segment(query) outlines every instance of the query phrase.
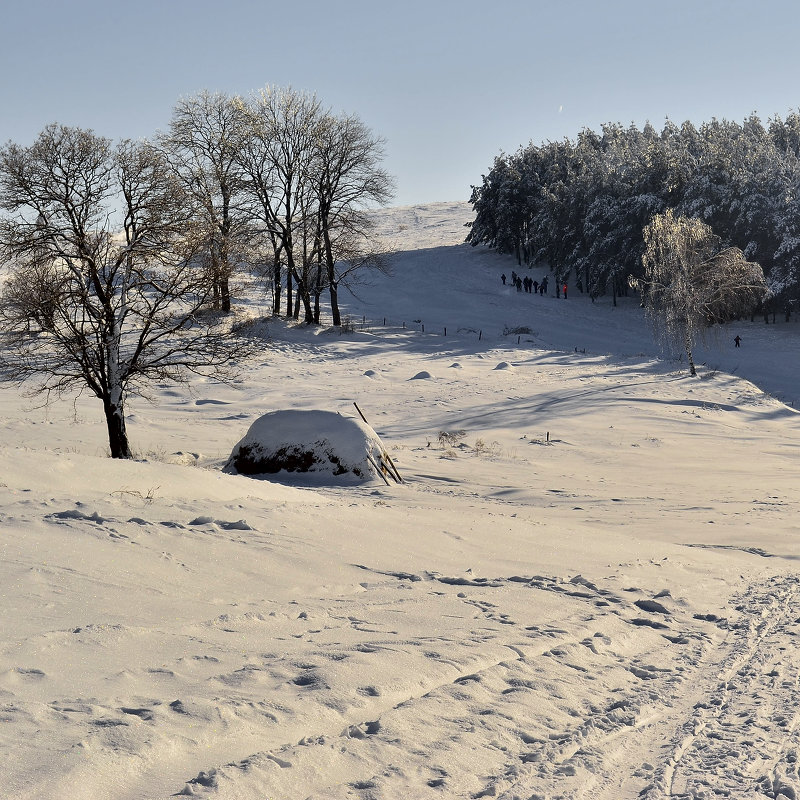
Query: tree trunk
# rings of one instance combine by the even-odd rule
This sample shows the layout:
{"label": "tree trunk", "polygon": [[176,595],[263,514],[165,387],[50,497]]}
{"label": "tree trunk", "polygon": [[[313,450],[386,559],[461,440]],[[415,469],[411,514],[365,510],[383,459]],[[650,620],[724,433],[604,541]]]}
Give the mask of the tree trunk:
{"label": "tree trunk", "polygon": [[314,319],[313,310],[310,293],[307,287],[304,287],[304,291],[300,294],[303,306],[305,318],[304,321],[308,324],[313,324],[315,320]]}
{"label": "tree trunk", "polygon": [[317,254],[315,268],[314,293],[314,324],[320,324],[320,319],[321,311],[320,307],[323,282],[323,273],[322,248],[318,236],[316,244],[316,250]]}
{"label": "tree trunk", "polygon": [[225,313],[230,313],[231,309],[231,300],[229,282],[229,277],[226,275],[220,277],[219,283],[220,287],[221,310]]}
{"label": "tree trunk", "polygon": [[132,457],[125,424],[124,409],[121,403],[115,404],[108,398],[104,398],[103,403],[108,433],[111,458],[128,459]]}
{"label": "tree trunk", "polygon": [[333,280],[331,280],[329,290],[333,325],[337,327],[341,326],[341,318],[338,300],[338,284]]}
{"label": "tree trunk", "polygon": [[693,360],[692,347],[692,341],[687,330],[684,337],[684,344],[689,366],[691,376],[696,376],[696,371],[695,364]]}
{"label": "tree trunk", "polygon": [[282,285],[281,278],[281,268],[280,259],[276,256],[273,268],[273,314],[277,316],[280,314]]}
{"label": "tree trunk", "polygon": [[296,286],[294,310],[293,315],[295,319],[299,319],[301,304],[304,311],[304,322],[308,324],[313,324],[314,320],[310,291],[306,280],[301,279],[296,273],[294,277]]}
{"label": "tree trunk", "polygon": [[338,300],[338,283],[335,272],[335,263],[330,235],[327,223],[327,217],[323,215],[322,222],[322,230],[326,265],[333,325],[337,327],[341,326],[341,318]]}
{"label": "tree trunk", "polygon": [[293,293],[292,272],[291,268],[287,268],[286,295],[286,314],[287,318],[292,319],[294,305],[293,300]]}

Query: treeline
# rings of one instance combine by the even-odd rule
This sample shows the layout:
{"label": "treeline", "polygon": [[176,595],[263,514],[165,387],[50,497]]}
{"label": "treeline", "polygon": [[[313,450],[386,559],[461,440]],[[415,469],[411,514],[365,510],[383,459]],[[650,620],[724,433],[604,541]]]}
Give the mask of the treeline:
{"label": "treeline", "polygon": [[466,241],[486,244],[504,253],[514,254],[520,264],[548,263],[559,282],[570,280],[593,297],[626,292],[629,277],[642,277],[643,231],[654,216],[672,208],[677,215],[703,220],[725,244],[740,248],[747,259],[761,264],[770,290],[765,303],[771,310],[787,308],[800,292],[800,112],[783,119],[775,116],[766,126],[753,114],[741,124],[716,119],[697,128],[688,121],[679,127],[668,121],[660,133],[648,123],[642,129],[607,123],[599,132],[584,129],[576,139],[526,146],[513,155],[500,154],[480,185],[473,187],[471,199],[476,215]]}

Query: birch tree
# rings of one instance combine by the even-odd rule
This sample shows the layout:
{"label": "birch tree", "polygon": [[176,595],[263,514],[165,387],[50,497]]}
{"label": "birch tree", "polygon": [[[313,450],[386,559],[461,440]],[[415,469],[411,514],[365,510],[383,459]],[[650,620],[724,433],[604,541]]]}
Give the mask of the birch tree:
{"label": "birch tree", "polygon": [[696,341],[712,324],[725,322],[747,312],[762,301],[766,294],[766,284],[762,268],[756,263],[746,261],[740,249],[733,247],[723,247],[720,238],[713,233],[710,227],[698,219],[676,216],[670,209],[663,214],[655,215],[644,231],[645,250],[642,258],[644,267],[643,296],[646,309],[662,339],[667,343],[681,346],[686,353],[691,376],[697,375],[692,353]]}
{"label": "birch tree", "polygon": [[191,218],[191,204],[161,153],[147,143],[124,141],[117,146],[88,130],[53,124],[45,128],[31,147],[10,143],[0,148],[0,244],[0,260],[8,273],[0,298],[0,378],[21,384],[32,381],[36,391],[63,393],[89,391],[102,402],[112,458],[132,458],[125,422],[125,400],[152,381],[183,381],[189,372],[229,376],[231,360],[246,353],[225,331],[206,327],[198,313],[208,299],[208,285],[192,264],[203,236]]}

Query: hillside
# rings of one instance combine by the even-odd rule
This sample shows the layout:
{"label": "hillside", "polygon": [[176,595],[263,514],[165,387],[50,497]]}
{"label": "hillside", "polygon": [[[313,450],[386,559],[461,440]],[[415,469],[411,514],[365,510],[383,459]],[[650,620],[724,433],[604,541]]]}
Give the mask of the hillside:
{"label": "hillside", "polygon": [[[20,800],[165,800],[174,795],[226,799],[541,798],[792,797],[799,793],[797,709],[800,668],[797,571],[798,323],[737,323],[699,354],[700,375],[692,380],[679,362],[662,359],[634,297],[594,303],[571,289],[568,300],[517,293],[499,280],[515,262],[462,242],[470,206],[446,203],[381,212],[381,230],[396,248],[389,275],[371,276],[344,298],[348,332],[269,322],[262,354],[232,387],[201,380],[157,387],[152,400],[130,402],[129,433],[139,461],[107,459],[101,411],[88,396],[41,406],[9,385],[0,387],[0,578],[4,611],[0,623],[0,796]],[[345,486],[287,475],[271,482],[221,472],[231,450],[259,415],[282,409],[337,411],[355,417],[355,401],[386,445],[404,481]],[[268,305],[252,286],[237,311],[258,319]]]}

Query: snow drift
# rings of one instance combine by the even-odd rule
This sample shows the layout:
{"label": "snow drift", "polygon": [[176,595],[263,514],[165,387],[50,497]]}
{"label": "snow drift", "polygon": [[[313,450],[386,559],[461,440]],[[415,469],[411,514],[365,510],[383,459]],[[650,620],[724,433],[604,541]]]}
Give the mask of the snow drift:
{"label": "snow drift", "polygon": [[236,444],[225,466],[225,471],[253,476],[274,475],[281,473],[313,473],[327,482],[346,483],[368,482],[381,476],[380,467],[386,450],[377,433],[366,422],[337,413],[319,410],[282,410],[264,414],[251,425],[246,435]]}

